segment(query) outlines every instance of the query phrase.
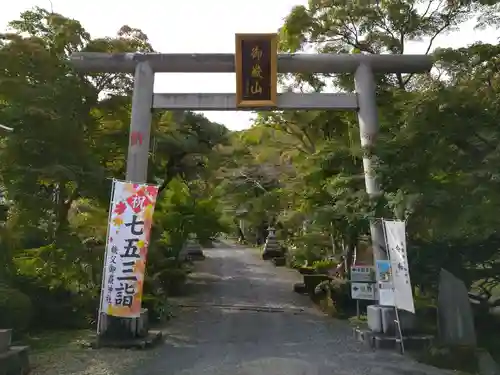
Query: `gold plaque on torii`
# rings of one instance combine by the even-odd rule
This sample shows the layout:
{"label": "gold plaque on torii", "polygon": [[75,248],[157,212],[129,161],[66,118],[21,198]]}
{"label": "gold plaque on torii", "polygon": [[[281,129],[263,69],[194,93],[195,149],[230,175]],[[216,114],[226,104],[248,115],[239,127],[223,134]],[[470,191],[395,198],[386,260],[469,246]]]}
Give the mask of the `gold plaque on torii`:
{"label": "gold plaque on torii", "polygon": [[277,106],[277,45],[278,35],[274,33],[272,34],[236,34],[236,48],[235,61],[236,83],[236,107],[245,108],[269,108]]}

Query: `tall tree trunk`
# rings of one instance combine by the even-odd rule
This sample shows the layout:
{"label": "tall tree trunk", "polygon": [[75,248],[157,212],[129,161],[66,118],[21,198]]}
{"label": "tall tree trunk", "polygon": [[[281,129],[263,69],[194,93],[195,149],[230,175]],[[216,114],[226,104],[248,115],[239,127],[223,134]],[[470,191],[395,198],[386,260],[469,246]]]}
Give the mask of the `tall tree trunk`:
{"label": "tall tree trunk", "polygon": [[357,235],[351,234],[348,239],[347,244],[346,265],[346,271],[349,278],[350,280],[350,274],[351,266],[353,265],[355,257],[357,245]]}
{"label": "tall tree trunk", "polygon": [[67,190],[63,184],[61,183],[59,187],[59,198],[57,204],[57,219],[56,236],[68,230],[69,226],[69,212],[71,208],[73,202],[78,198],[79,194],[78,188],[76,188],[68,194]]}
{"label": "tall tree trunk", "polygon": [[182,159],[188,154],[186,153],[182,153],[178,155],[174,155],[170,156],[166,167],[165,178],[161,185],[160,186],[158,192],[159,196],[162,192],[174,178],[178,175],[180,171],[179,168],[179,164]]}
{"label": "tall tree trunk", "polygon": [[238,234],[238,240],[239,242],[243,242],[247,240],[246,239],[242,227],[241,229],[240,221],[236,219],[233,221],[235,222]]}

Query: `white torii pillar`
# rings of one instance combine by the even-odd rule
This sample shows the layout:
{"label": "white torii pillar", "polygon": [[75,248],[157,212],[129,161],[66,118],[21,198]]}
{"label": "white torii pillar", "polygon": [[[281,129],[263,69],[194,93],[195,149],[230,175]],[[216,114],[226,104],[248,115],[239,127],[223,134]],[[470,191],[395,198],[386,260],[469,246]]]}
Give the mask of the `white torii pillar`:
{"label": "white torii pillar", "polygon": [[[376,89],[373,72],[369,65],[365,64],[361,64],[356,70],[354,79],[355,81],[355,90],[358,96],[358,117],[361,145],[365,149],[363,153],[363,166],[365,178],[365,185],[366,191],[370,197],[377,197],[382,193],[376,178],[371,154],[375,144],[379,130],[378,113],[376,103]],[[380,221],[375,220],[370,225],[370,227],[374,260],[379,260],[387,259],[383,229]]]}

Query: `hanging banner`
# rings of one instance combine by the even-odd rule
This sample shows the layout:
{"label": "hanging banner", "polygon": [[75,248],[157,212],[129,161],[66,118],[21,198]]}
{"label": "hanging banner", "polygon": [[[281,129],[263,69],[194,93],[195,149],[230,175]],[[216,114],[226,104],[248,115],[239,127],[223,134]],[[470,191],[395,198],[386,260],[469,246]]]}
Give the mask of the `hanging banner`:
{"label": "hanging banner", "polygon": [[392,270],[392,279],[394,290],[394,298],[395,306],[400,309],[415,313],[412,289],[410,279],[406,245],[406,230],[404,221],[389,221],[383,220],[387,248]]}
{"label": "hanging banner", "polygon": [[100,311],[108,315],[126,318],[140,317],[144,275],[151,227],[154,209],[158,192],[158,186],[132,183],[114,180],[113,185],[113,192],[111,201],[103,276],[103,287],[101,293],[101,302]]}
{"label": "hanging banner", "polygon": [[376,260],[376,278],[378,285],[378,298],[380,306],[394,306],[394,292],[392,274],[392,269],[391,264],[389,260]]}

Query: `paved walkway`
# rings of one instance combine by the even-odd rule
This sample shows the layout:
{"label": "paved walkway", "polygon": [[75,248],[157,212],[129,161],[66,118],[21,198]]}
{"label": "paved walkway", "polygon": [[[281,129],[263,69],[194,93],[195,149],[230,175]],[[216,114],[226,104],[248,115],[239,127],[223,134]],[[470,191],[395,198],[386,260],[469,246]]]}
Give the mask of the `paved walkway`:
{"label": "paved walkway", "polygon": [[353,339],[351,330],[346,323],[322,315],[307,298],[292,292],[292,284],[300,280],[300,275],[294,271],[282,268],[275,268],[271,263],[261,261],[256,250],[226,246],[204,251],[208,259],[200,263],[194,277],[197,293],[181,300],[184,305],[180,316],[172,321],[165,345],[155,350],[154,357],[133,372],[138,375],[356,375],[435,375],[448,373],[415,362],[394,352],[370,351]]}

